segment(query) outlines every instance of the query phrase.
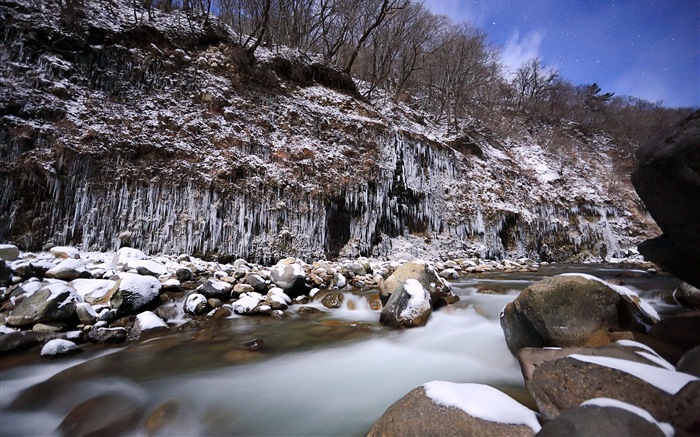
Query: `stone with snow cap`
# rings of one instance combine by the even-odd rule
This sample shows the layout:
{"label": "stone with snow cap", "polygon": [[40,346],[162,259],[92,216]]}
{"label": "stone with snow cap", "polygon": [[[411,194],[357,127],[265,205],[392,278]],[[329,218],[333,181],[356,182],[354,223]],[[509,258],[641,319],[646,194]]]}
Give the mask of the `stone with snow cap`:
{"label": "stone with snow cap", "polygon": [[145,311],[138,314],[131,331],[131,337],[138,339],[146,332],[163,331],[167,331],[169,326],[159,317],[151,311]]}
{"label": "stone with snow cap", "polygon": [[82,260],[73,258],[67,258],[54,267],[45,272],[46,277],[70,281],[79,278],[87,278],[91,277],[90,273],[87,270],[85,264]]}
{"label": "stone with snow cap", "polygon": [[50,254],[57,258],[68,259],[66,258],[80,259],[80,252],[77,248],[69,246],[55,246],[57,247],[52,247],[49,251]]}
{"label": "stone with snow cap", "polygon": [[151,260],[132,259],[128,259],[124,264],[124,268],[127,270],[132,269],[136,270],[139,274],[144,275],[159,277],[168,273],[168,270],[166,266],[158,262]]}
{"label": "stone with snow cap", "polygon": [[207,313],[211,308],[208,303],[207,298],[203,295],[199,293],[191,293],[186,299],[184,305],[184,310],[188,313],[194,315],[201,315]]}
{"label": "stone with snow cap", "polygon": [[61,339],[52,339],[47,342],[41,349],[40,355],[44,357],[55,357],[74,353],[80,351],[77,345],[73,342],[69,340]]}
{"label": "stone with snow cap", "polygon": [[424,326],[428,321],[432,313],[431,299],[430,295],[420,282],[414,279],[407,279],[390,297],[380,314],[380,323],[396,328],[406,328]]}
{"label": "stone with snow cap", "polygon": [[290,259],[286,259],[270,269],[271,279],[276,286],[284,290],[284,292],[292,298],[308,293],[308,287],[306,284],[306,275],[305,271],[301,265],[295,262],[289,263]]}
{"label": "stone with snow cap", "polygon": [[10,244],[0,244],[0,260],[11,261],[16,260],[19,256],[19,250],[17,246]]}
{"label": "stone with snow cap", "polygon": [[233,286],[229,283],[213,279],[208,279],[201,285],[195,291],[202,294],[208,298],[213,298],[223,300],[229,300],[231,297],[231,290]]}
{"label": "stone with snow cap", "polygon": [[656,421],[647,411],[633,405],[613,399],[605,398],[596,398],[584,402],[579,406],[565,412],[553,420],[546,423],[538,435],[540,437],[578,436],[582,437],[619,436],[672,437],[674,433],[673,427],[668,423]]}
{"label": "stone with snow cap", "polygon": [[118,290],[112,294],[109,304],[121,314],[127,314],[138,310],[150,304],[156,300],[160,294],[161,284],[157,279],[151,276],[145,276],[129,273],[124,273],[119,281]]}
{"label": "stone with snow cap", "polygon": [[451,286],[442,278],[437,274],[433,266],[423,261],[411,261],[398,266],[394,272],[382,283],[380,291],[380,297],[382,304],[386,304],[393,293],[397,291],[404,282],[409,279],[417,280],[430,294],[433,308],[438,308],[446,304],[448,299],[452,298]]}
{"label": "stone with snow cap", "polygon": [[658,320],[658,314],[647,304],[640,301],[638,296],[626,288],[607,283],[592,276],[575,274],[577,275],[561,275],[545,279],[528,287],[513,301],[507,304],[501,316],[501,323],[509,349],[515,356],[523,347],[551,347],[600,346],[611,342],[610,331],[627,331],[646,332],[647,328]]}
{"label": "stone with snow cap", "polygon": [[58,281],[51,283],[46,283],[38,290],[31,295],[20,302],[7,317],[6,322],[7,326],[24,326],[33,325],[37,323],[58,322],[68,322],[77,321],[76,310],[76,304],[82,302],[82,298],[77,294],[75,290],[62,281]]}
{"label": "stone with snow cap", "polygon": [[656,420],[669,421],[672,413],[673,399],[684,386],[699,379],[692,376],[656,365],[645,364],[618,358],[577,354],[572,354],[566,357],[542,363],[534,370],[528,388],[536,402],[544,420],[552,420],[563,412],[577,407],[586,400],[596,398],[610,398],[625,402],[648,411]]}
{"label": "stone with snow cap", "polygon": [[404,435],[418,436],[429,435],[437,436],[452,435],[476,436],[487,435],[534,436],[540,429],[536,414],[501,392],[491,387],[478,384],[458,384],[442,381],[433,381],[413,390],[389,407],[368,433],[368,437]]}

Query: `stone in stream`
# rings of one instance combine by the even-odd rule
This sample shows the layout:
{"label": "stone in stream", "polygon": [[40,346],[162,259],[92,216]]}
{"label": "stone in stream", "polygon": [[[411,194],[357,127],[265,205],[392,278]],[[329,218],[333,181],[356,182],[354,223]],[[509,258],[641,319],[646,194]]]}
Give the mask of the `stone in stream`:
{"label": "stone in stream", "polygon": [[232,285],[228,283],[221,281],[213,279],[207,279],[203,284],[196,289],[196,293],[197,292],[203,295],[208,298],[213,298],[223,300],[229,300],[231,296]]}
{"label": "stone in stream", "polygon": [[438,308],[447,304],[446,298],[452,297],[451,286],[444,279],[439,276],[431,265],[425,262],[419,261],[412,261],[401,265],[383,282],[380,291],[380,297],[382,304],[386,305],[392,294],[399,290],[403,283],[409,279],[413,279],[419,282],[429,293],[431,297],[431,302],[433,309]]}
{"label": "stone in stream", "polygon": [[632,405],[609,399],[597,399],[586,402],[581,406],[568,410],[553,420],[546,423],[536,437],[559,437],[563,436],[594,437],[606,436],[633,437],[639,436],[652,437],[668,437],[664,430],[673,434],[673,429],[670,424],[656,421],[649,413]]}
{"label": "stone in stream", "polygon": [[72,354],[80,351],[79,347],[73,342],[68,340],[62,339],[52,339],[43,346],[41,350],[40,355],[44,357],[55,357]]}
{"label": "stone in stream", "polygon": [[676,289],[673,294],[673,296],[677,301],[683,305],[695,308],[700,309],[700,289],[697,288],[687,283],[683,282]]}
{"label": "stone in stream", "polygon": [[82,298],[78,295],[75,290],[60,280],[59,282],[49,283],[21,301],[12,311],[7,317],[6,322],[7,326],[26,327],[37,323],[54,322],[64,322],[71,323],[77,321],[76,310],[76,304],[82,302]]}
{"label": "stone in stream", "polygon": [[637,165],[632,175],[632,183],[647,209],[663,232],[661,236],[645,241],[639,245],[639,252],[647,259],[662,267],[681,279],[696,287],[700,287],[700,223],[698,216],[700,206],[700,110],[697,110],[676,126],[658,136],[640,148],[637,154]]}
{"label": "stone in stream", "polygon": [[127,338],[127,332],[125,328],[121,327],[116,327],[114,328],[96,328],[91,330],[88,334],[88,340],[93,343],[108,344],[114,344],[123,343]]}
{"label": "stone in stream", "polygon": [[117,310],[119,314],[129,314],[149,305],[158,299],[161,287],[161,283],[155,278],[151,276],[145,276],[129,273],[124,273],[119,281],[118,290],[111,295],[110,304],[112,308]]}
{"label": "stone in stream", "polygon": [[49,251],[50,254],[57,258],[62,259],[80,259],[80,251],[76,248],[68,246],[55,246],[57,247],[52,247]]}
{"label": "stone in stream", "polygon": [[657,316],[651,307],[642,307],[643,303],[628,290],[621,287],[606,283],[593,277],[580,275],[561,275],[540,281],[528,287],[513,301],[507,304],[501,316],[501,323],[509,349],[515,356],[523,347],[547,347],[598,346],[611,342],[609,331],[633,331],[644,332],[647,327],[654,324]]}
{"label": "stone in stream", "polygon": [[71,410],[57,428],[63,436],[106,436],[118,434],[129,434],[140,421],[144,406],[141,401],[131,394],[115,392],[108,392],[88,399],[80,403]]}
{"label": "stone in stream", "polygon": [[46,271],[45,276],[51,278],[59,279],[67,281],[71,281],[78,278],[90,278],[91,276],[87,270],[84,262],[80,259],[68,258],[59,263],[58,265]]}
{"label": "stone in stream", "polygon": [[163,320],[151,311],[145,311],[136,315],[136,318],[130,334],[131,338],[140,339],[144,333],[162,332],[169,330],[168,326]]}
{"label": "stone in stream", "polygon": [[211,310],[206,297],[199,293],[191,293],[186,299],[184,305],[184,312],[194,315],[201,315],[205,314]]}
{"label": "stone in stream", "polygon": [[432,313],[431,299],[430,295],[420,282],[414,279],[407,279],[402,283],[400,287],[393,292],[380,314],[380,323],[396,328],[406,328],[424,326],[428,321]]}
{"label": "stone in stream", "polygon": [[687,373],[695,376],[700,377],[700,346],[696,346],[686,352],[677,363],[677,371]]}
{"label": "stone in stream", "polygon": [[344,300],[344,295],[339,292],[330,292],[324,295],[320,302],[326,307],[330,309],[339,308],[342,304]]}
{"label": "stone in stream", "polygon": [[297,263],[288,264],[280,262],[275,266],[270,269],[271,279],[276,286],[284,290],[285,293],[292,298],[308,293],[309,288],[306,284],[306,274],[302,266]]}
{"label": "stone in stream", "polygon": [[443,381],[433,381],[413,390],[389,407],[379,420],[375,423],[367,435],[368,437],[395,436],[533,436],[541,428],[534,412],[528,409],[494,388],[478,384],[456,384]]}
{"label": "stone in stream", "polygon": [[617,358],[573,354],[563,358],[544,362],[534,369],[528,388],[533,397],[544,420],[552,420],[563,412],[577,407],[586,400],[597,398],[611,398],[634,405],[647,411],[656,419],[662,421],[670,421],[673,410],[673,398],[685,385],[698,379],[692,376],[659,366],[645,364]]}

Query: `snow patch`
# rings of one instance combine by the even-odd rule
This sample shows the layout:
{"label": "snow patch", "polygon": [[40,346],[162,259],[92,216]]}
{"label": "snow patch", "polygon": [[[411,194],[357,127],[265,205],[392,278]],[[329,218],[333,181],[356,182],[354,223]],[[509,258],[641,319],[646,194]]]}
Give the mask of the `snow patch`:
{"label": "snow patch", "polygon": [[487,421],[508,424],[524,425],[530,427],[536,434],[541,428],[535,412],[529,409],[495,388],[483,384],[465,383],[461,384],[444,381],[433,381],[423,385],[426,395],[437,405],[457,408],[474,417]]}
{"label": "snow patch", "polygon": [[408,279],[403,283],[403,287],[410,297],[405,308],[400,314],[401,318],[409,319],[413,319],[417,317],[421,314],[429,310],[431,306],[429,295],[420,282],[414,279]]}
{"label": "snow patch", "polygon": [[42,348],[40,352],[41,356],[55,356],[65,354],[74,351],[78,349],[77,345],[73,342],[68,340],[60,339],[54,339],[47,342]]}

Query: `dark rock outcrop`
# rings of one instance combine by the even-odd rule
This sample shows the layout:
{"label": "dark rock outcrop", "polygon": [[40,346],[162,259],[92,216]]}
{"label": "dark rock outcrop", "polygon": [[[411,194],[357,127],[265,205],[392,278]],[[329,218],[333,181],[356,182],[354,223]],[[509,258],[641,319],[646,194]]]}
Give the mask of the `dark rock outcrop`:
{"label": "dark rock outcrop", "polygon": [[697,215],[700,210],[700,111],[696,111],[677,126],[643,146],[638,153],[638,164],[632,175],[632,180],[634,187],[650,213],[663,232],[661,236],[644,242],[639,245],[639,251],[648,259],[661,266],[680,278],[696,287],[700,287],[700,222]]}

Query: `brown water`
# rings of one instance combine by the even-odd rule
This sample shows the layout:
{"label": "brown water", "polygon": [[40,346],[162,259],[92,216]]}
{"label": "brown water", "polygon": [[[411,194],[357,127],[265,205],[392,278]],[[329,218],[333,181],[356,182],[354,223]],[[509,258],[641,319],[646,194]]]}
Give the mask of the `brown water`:
{"label": "brown water", "polygon": [[[345,302],[352,301],[352,307],[303,316],[292,309],[290,317],[282,321],[259,317],[237,317],[217,321],[187,322],[173,327],[167,335],[109,350],[86,344],[80,356],[52,360],[40,359],[38,349],[1,359],[0,388],[1,435],[78,435],[101,429],[110,435],[337,435],[363,435],[386,408],[410,390],[434,379],[492,384],[528,403],[517,363],[506,348],[498,318],[501,309],[526,286],[546,276],[567,272],[584,272],[609,280],[631,270],[607,265],[563,265],[544,268],[534,273],[489,273],[453,281],[454,292],[463,298],[458,304],[435,313],[426,327],[405,331],[392,331],[378,324],[379,312],[370,309],[365,296],[348,293]],[[647,276],[638,271],[638,278],[619,278],[651,304],[660,314],[671,314],[678,308],[668,300],[678,281],[667,275]]]}

